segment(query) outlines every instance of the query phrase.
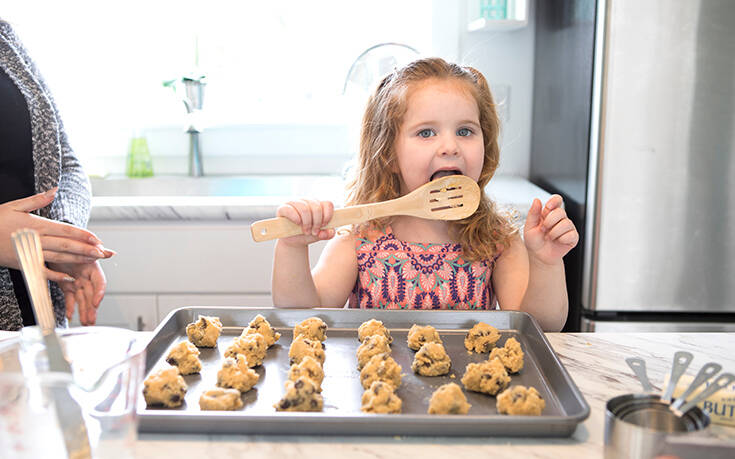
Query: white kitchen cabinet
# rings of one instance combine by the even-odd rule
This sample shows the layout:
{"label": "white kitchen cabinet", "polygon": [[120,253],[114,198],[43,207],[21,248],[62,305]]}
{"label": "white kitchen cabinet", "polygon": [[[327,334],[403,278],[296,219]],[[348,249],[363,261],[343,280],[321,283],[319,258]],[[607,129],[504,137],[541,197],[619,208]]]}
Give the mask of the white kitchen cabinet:
{"label": "white kitchen cabinet", "polygon": [[[248,222],[198,222],[194,221],[156,222],[131,221],[127,222],[91,223],[89,227],[108,247],[119,252],[112,259],[101,261],[108,281],[108,293],[192,294],[235,294],[250,293],[270,295],[272,260],[274,241],[256,243],[252,240]],[[322,242],[312,245],[310,252],[311,264],[315,264],[324,246]]]}
{"label": "white kitchen cabinet", "polygon": [[[134,330],[153,330],[158,323],[157,300],[155,295],[114,294],[107,292],[98,309],[97,314],[97,321],[96,325],[126,328]],[[80,326],[77,310],[70,324],[72,326]]]}

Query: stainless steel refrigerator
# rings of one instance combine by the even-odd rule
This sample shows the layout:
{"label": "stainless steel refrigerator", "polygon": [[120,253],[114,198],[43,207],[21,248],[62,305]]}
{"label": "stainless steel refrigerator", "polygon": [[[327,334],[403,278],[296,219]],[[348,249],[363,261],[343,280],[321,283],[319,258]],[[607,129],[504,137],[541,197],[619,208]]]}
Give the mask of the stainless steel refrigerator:
{"label": "stainless steel refrigerator", "polygon": [[611,0],[594,2],[541,0],[536,5],[536,56],[531,179],[541,186],[564,196],[570,214],[580,230],[582,242],[566,259],[571,311],[567,330],[598,331],[735,330],[735,83],[735,0]]}

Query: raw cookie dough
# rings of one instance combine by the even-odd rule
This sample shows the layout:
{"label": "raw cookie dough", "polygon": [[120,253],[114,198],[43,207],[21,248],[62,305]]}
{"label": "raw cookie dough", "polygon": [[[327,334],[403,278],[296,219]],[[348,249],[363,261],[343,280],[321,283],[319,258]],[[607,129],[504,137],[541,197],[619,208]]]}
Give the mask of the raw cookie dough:
{"label": "raw cookie dough", "polygon": [[466,398],[459,385],[455,383],[449,383],[439,387],[432,395],[428,410],[428,414],[467,414],[471,406],[467,401]]}
{"label": "raw cookie dough", "polygon": [[499,339],[500,335],[497,329],[483,322],[479,322],[469,330],[464,340],[465,348],[469,351],[473,351],[479,353],[488,353]]}
{"label": "raw cookie dough", "polygon": [[370,358],[378,354],[386,353],[390,354],[391,351],[388,340],[384,335],[373,335],[366,338],[358,348],[357,351],[357,358],[358,362],[357,369],[360,370],[367,364]]}
{"label": "raw cookie dough", "polygon": [[314,382],[304,376],[294,381],[286,381],[286,392],[283,398],[279,402],[274,405],[277,411],[321,411],[323,407],[323,397],[319,393]]}
{"label": "raw cookie dough", "polygon": [[225,357],[234,357],[239,354],[243,355],[247,361],[248,367],[253,367],[261,365],[265,357],[268,346],[264,337],[257,333],[236,337],[233,342],[226,350],[224,354]]}
{"label": "raw cookie dough", "polygon": [[505,366],[509,373],[517,373],[523,368],[524,360],[523,362],[524,355],[520,344],[516,339],[511,337],[505,343],[504,348],[496,348],[491,351],[489,358],[491,360],[496,357],[500,359]]}
{"label": "raw cookie dough", "polygon": [[290,347],[289,354],[289,362],[291,365],[300,363],[305,356],[310,356],[319,362],[320,365],[323,365],[325,360],[325,354],[321,342],[314,340],[305,338],[304,336],[297,336],[293,341]]}
{"label": "raw cookie dough", "polygon": [[241,354],[237,354],[235,358],[227,357],[223,363],[222,367],[217,374],[217,386],[224,388],[232,388],[237,390],[242,393],[249,391],[258,382],[260,375],[250,368],[249,368],[247,360],[245,356]]}
{"label": "raw cookie dough", "polygon": [[431,342],[423,345],[416,354],[411,367],[414,372],[423,376],[438,376],[447,374],[450,371],[451,361],[443,345],[435,342]]}
{"label": "raw cookie dough", "polygon": [[497,409],[500,414],[521,415],[540,415],[545,407],[545,402],[536,389],[532,387],[527,387],[518,385],[520,386],[514,386],[504,391],[497,396]]}
{"label": "raw cookie dough", "polygon": [[172,348],[166,358],[166,362],[174,366],[177,366],[182,375],[187,375],[199,373],[202,367],[201,362],[198,357],[200,352],[196,346],[186,340],[179,343],[179,344]]}
{"label": "raw cookie dough", "polygon": [[309,339],[316,340],[322,342],[327,338],[326,334],[327,326],[322,319],[315,317],[311,317],[301,322],[294,327],[293,334],[294,339],[299,336],[303,336]]}
{"label": "raw cookie dough", "polygon": [[368,337],[374,335],[381,335],[385,336],[389,344],[392,343],[393,339],[390,334],[390,331],[383,325],[382,321],[372,319],[361,324],[358,329],[358,339],[361,343]]}
{"label": "raw cookie dough", "polygon": [[184,401],[184,397],[188,388],[177,367],[170,367],[159,371],[150,375],[144,382],[143,395],[148,406],[157,405],[161,405],[171,408],[181,406]]}
{"label": "raw cookie dough", "polygon": [[198,347],[215,347],[222,328],[222,324],[218,317],[200,316],[197,321],[187,325],[186,332],[189,340]]}
{"label": "raw cookie dough", "polygon": [[374,381],[380,381],[389,383],[396,389],[400,386],[402,378],[401,372],[403,368],[387,353],[383,353],[372,356],[362,369],[360,375],[360,380],[363,388],[368,389]]}
{"label": "raw cookie dough", "polygon": [[262,315],[258,314],[243,331],[241,335],[242,336],[249,334],[260,333],[266,340],[267,347],[270,347],[278,341],[281,335],[281,334],[273,329],[270,324]]}
{"label": "raw cookie dough", "polygon": [[235,389],[215,388],[202,393],[199,401],[200,409],[203,410],[216,410],[220,411],[235,410],[243,407],[243,403],[239,391]]}
{"label": "raw cookie dough", "polygon": [[394,386],[390,384],[379,381],[374,381],[369,388],[363,394],[361,400],[361,411],[368,413],[397,414],[401,412],[402,405],[402,401],[394,392]]}
{"label": "raw cookie dough", "polygon": [[461,380],[462,383],[467,390],[495,395],[506,388],[511,380],[503,364],[499,359],[495,358],[481,363],[471,363],[467,365],[465,373]]}
{"label": "raw cookie dough", "polygon": [[407,344],[410,349],[415,350],[419,350],[425,343],[432,342],[441,344],[443,343],[438,333],[434,327],[429,325],[425,326],[421,326],[414,324],[409,330],[407,338]]}
{"label": "raw cookie dough", "polygon": [[305,377],[314,382],[319,392],[321,392],[321,384],[324,378],[324,372],[320,363],[314,358],[307,355],[301,359],[300,363],[291,365],[288,374],[288,379],[295,382],[300,377]]}

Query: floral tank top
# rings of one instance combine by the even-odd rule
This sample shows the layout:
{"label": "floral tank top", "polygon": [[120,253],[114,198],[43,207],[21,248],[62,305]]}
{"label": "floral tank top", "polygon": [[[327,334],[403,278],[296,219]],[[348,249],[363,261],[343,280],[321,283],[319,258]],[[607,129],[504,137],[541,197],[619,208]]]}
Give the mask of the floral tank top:
{"label": "floral tank top", "polygon": [[349,308],[374,309],[495,309],[496,301],[491,282],[491,277],[495,259],[472,262],[463,260],[461,244],[435,244],[408,243],[396,239],[389,227],[384,233],[376,232],[374,236],[356,238],[356,251],[358,267],[358,278],[349,299]]}

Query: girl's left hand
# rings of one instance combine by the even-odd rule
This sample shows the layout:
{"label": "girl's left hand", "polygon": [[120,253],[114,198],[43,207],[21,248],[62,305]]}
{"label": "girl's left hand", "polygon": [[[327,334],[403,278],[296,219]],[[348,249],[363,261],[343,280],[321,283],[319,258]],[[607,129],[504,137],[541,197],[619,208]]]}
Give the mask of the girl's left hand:
{"label": "girl's left hand", "polygon": [[524,231],[524,241],[529,254],[541,262],[551,265],[556,263],[573,248],[575,247],[579,240],[579,235],[573,223],[568,217],[562,206],[563,201],[561,196],[554,194],[542,208],[540,199],[534,199],[526,220]]}

